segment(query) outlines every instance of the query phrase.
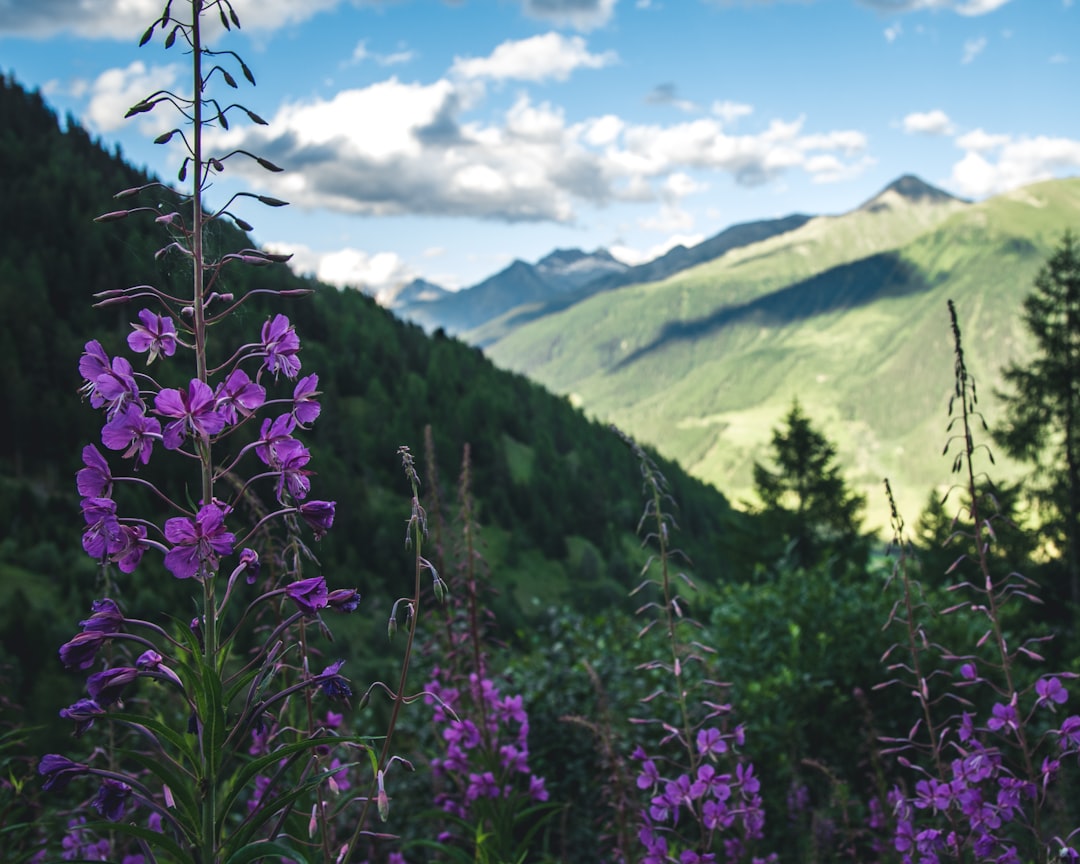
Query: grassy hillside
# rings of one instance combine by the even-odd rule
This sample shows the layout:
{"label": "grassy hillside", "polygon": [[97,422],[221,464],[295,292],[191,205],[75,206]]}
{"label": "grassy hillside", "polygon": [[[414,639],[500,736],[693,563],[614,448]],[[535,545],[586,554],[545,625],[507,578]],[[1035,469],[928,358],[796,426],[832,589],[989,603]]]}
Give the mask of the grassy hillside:
{"label": "grassy hillside", "polygon": [[946,480],[948,465],[940,458],[951,377],[951,352],[945,300],[957,301],[971,368],[979,381],[989,419],[995,419],[992,392],[1000,365],[1025,349],[1024,335],[1016,314],[1036,272],[1065,227],[1080,223],[1080,178],[1040,184],[978,204],[900,202],[891,207],[815,219],[798,230],[735,252],[661,282],[633,286],[598,296],[563,313],[525,326],[488,350],[497,364],[523,372],[582,405],[593,415],[619,423],[736,500],[750,494],[752,460],[760,458],[773,428],[796,396],[835,442],[853,483],[870,496],[870,521],[883,524],[887,515],[880,489],[881,477],[890,477],[910,518],[921,508],[931,487]]}

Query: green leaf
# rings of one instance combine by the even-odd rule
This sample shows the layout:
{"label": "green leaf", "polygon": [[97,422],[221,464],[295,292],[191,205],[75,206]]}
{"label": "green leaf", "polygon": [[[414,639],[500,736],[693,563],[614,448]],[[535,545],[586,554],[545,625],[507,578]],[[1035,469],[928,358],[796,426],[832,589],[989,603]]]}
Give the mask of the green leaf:
{"label": "green leaf", "polygon": [[248,864],[269,855],[274,855],[293,859],[303,864],[308,864],[308,860],[302,853],[287,845],[274,841],[259,841],[247,845],[236,851],[226,860],[226,864]]}

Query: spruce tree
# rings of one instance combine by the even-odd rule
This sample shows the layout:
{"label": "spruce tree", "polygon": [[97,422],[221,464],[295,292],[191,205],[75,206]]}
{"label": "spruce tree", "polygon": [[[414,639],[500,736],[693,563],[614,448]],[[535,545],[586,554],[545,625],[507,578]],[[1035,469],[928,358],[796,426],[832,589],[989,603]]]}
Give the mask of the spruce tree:
{"label": "spruce tree", "polygon": [[865,500],[849,489],[836,462],[836,448],[823,434],[814,428],[796,399],[780,427],[774,429],[771,442],[774,471],[756,462],[753,469],[755,490],[763,505],[761,513],[779,529],[786,542],[793,544],[792,554],[796,564],[804,567],[817,563],[828,551],[848,555],[864,550],[860,535],[861,513]]}
{"label": "spruce tree", "polygon": [[1080,602],[1080,246],[1075,235],[1066,230],[1061,242],[1035,278],[1034,289],[1023,301],[1023,321],[1034,339],[1034,353],[1026,363],[1012,363],[1002,371],[1008,389],[999,395],[1005,400],[1005,424],[996,433],[997,440],[1012,457],[1034,464],[1038,500],[1054,518],[1045,521],[1049,541],[1063,549],[1068,595],[1074,604]]}

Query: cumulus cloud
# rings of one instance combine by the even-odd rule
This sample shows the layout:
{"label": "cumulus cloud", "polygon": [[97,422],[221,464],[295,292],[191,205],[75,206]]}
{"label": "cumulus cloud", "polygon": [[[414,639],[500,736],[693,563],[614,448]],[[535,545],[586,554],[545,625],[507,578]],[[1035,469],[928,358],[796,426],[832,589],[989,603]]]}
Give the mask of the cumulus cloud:
{"label": "cumulus cloud", "polygon": [[584,39],[578,36],[568,38],[558,33],[551,32],[521,40],[509,40],[502,43],[486,58],[455,58],[450,76],[463,79],[519,80],[536,82],[551,79],[565,82],[576,69],[598,69],[616,62],[616,53],[591,54],[587,49]]}
{"label": "cumulus cloud", "polygon": [[[160,16],[163,5],[161,0],[33,0],[29,2],[4,3],[0,31],[43,39],[67,31],[83,38],[125,40],[137,40],[151,22]],[[320,12],[334,8],[342,0],[233,0],[233,6],[245,30],[272,29],[306,20]]]}
{"label": "cumulus cloud", "polygon": [[963,47],[963,54],[961,64],[969,64],[987,47],[987,39],[984,37],[979,37],[966,40]]}
{"label": "cumulus cloud", "polygon": [[[790,171],[802,171],[821,183],[859,174],[867,164],[865,135],[855,130],[806,132],[804,119],[771,121],[762,131],[734,134],[719,116],[666,125],[631,124],[610,113],[571,123],[559,106],[520,95],[501,115],[474,119],[475,82],[451,76],[427,84],[390,79],[364,88],[343,91],[328,99],[313,99],[282,106],[267,127],[235,127],[227,132],[213,131],[212,142],[219,152],[243,148],[286,168],[286,174],[270,176],[245,160],[231,160],[226,168],[247,174],[265,190],[298,206],[366,215],[421,214],[470,217],[495,220],[573,222],[580,204],[601,207],[617,200],[671,203],[694,190],[712,173],[727,174],[743,187],[765,184]],[[749,107],[725,102],[728,118],[749,114]]]}
{"label": "cumulus cloud", "polygon": [[700,233],[688,234],[677,233],[670,236],[660,243],[645,249],[629,246],[619,242],[612,244],[608,247],[609,252],[618,260],[632,266],[648,262],[656,259],[680,245],[690,248],[704,241],[705,235]]}
{"label": "cumulus cloud", "polygon": [[293,255],[289,263],[294,272],[304,275],[312,275],[321,281],[342,288],[356,288],[377,297],[382,293],[394,290],[416,278],[418,274],[399,256],[392,252],[379,252],[372,254],[365,251],[349,247],[329,252],[317,252],[302,244],[278,243],[268,243],[265,248],[275,253]]}
{"label": "cumulus cloud", "polygon": [[952,183],[964,194],[975,197],[995,194],[1027,184],[1051,178],[1057,174],[1080,169],[1080,140],[1042,136],[1029,137],[987,133],[980,128],[956,139],[957,146],[966,151],[965,155],[953,166]]}
{"label": "cumulus cloud", "polygon": [[[89,100],[85,117],[91,127],[98,132],[110,132],[124,125],[126,111],[155,91],[173,88],[181,72],[177,66],[157,66],[147,67],[142,61],[135,61],[126,67],[109,69],[101,73],[88,87]],[[160,124],[154,114],[142,116],[151,129]]]}
{"label": "cumulus cloud", "polygon": [[387,67],[411,62],[415,56],[414,51],[403,49],[388,54],[368,51],[367,40],[361,40],[356,46],[352,54],[350,63],[360,63],[369,59],[381,66]]}
{"label": "cumulus cloud", "polygon": [[525,13],[531,17],[547,21],[557,26],[571,27],[586,32],[606,24],[612,16],[617,0],[522,0],[522,6]]}
{"label": "cumulus cloud", "polygon": [[911,112],[903,118],[902,124],[904,132],[910,134],[941,135],[950,135],[954,127],[947,115],[941,109],[936,109],[926,112]]}

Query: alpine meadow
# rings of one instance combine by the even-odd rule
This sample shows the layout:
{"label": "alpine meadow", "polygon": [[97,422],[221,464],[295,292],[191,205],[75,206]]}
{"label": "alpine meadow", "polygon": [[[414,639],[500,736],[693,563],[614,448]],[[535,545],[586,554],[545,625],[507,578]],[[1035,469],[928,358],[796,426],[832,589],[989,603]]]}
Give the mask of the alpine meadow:
{"label": "alpine meadow", "polygon": [[[105,861],[115,864],[715,864],[799,862],[1043,864],[1080,858],[1080,177],[1054,176],[969,200],[905,173],[858,206],[835,215],[794,213],[740,223],[632,262],[604,249],[559,248],[454,292],[419,277],[382,292],[320,281],[280,245],[259,242],[260,219],[309,199],[315,157],[295,167],[280,159],[279,115],[261,109],[262,67],[281,62],[282,45],[239,42],[246,6],[226,0],[158,0],[131,55],[183,73],[130,98],[120,114],[164,124],[149,140],[177,158],[173,173],[158,177],[12,72],[0,74],[0,350],[6,374],[0,462],[0,858],[12,864]],[[601,27],[616,2],[554,4],[570,27]],[[474,148],[446,117],[409,145]],[[615,61],[576,40],[578,62],[598,68]],[[972,0],[948,9],[973,18],[1004,4]],[[354,54],[391,67],[407,55],[370,52]],[[801,141],[805,151],[833,145],[824,134]],[[553,16],[549,4],[524,2],[526,14]]]}

